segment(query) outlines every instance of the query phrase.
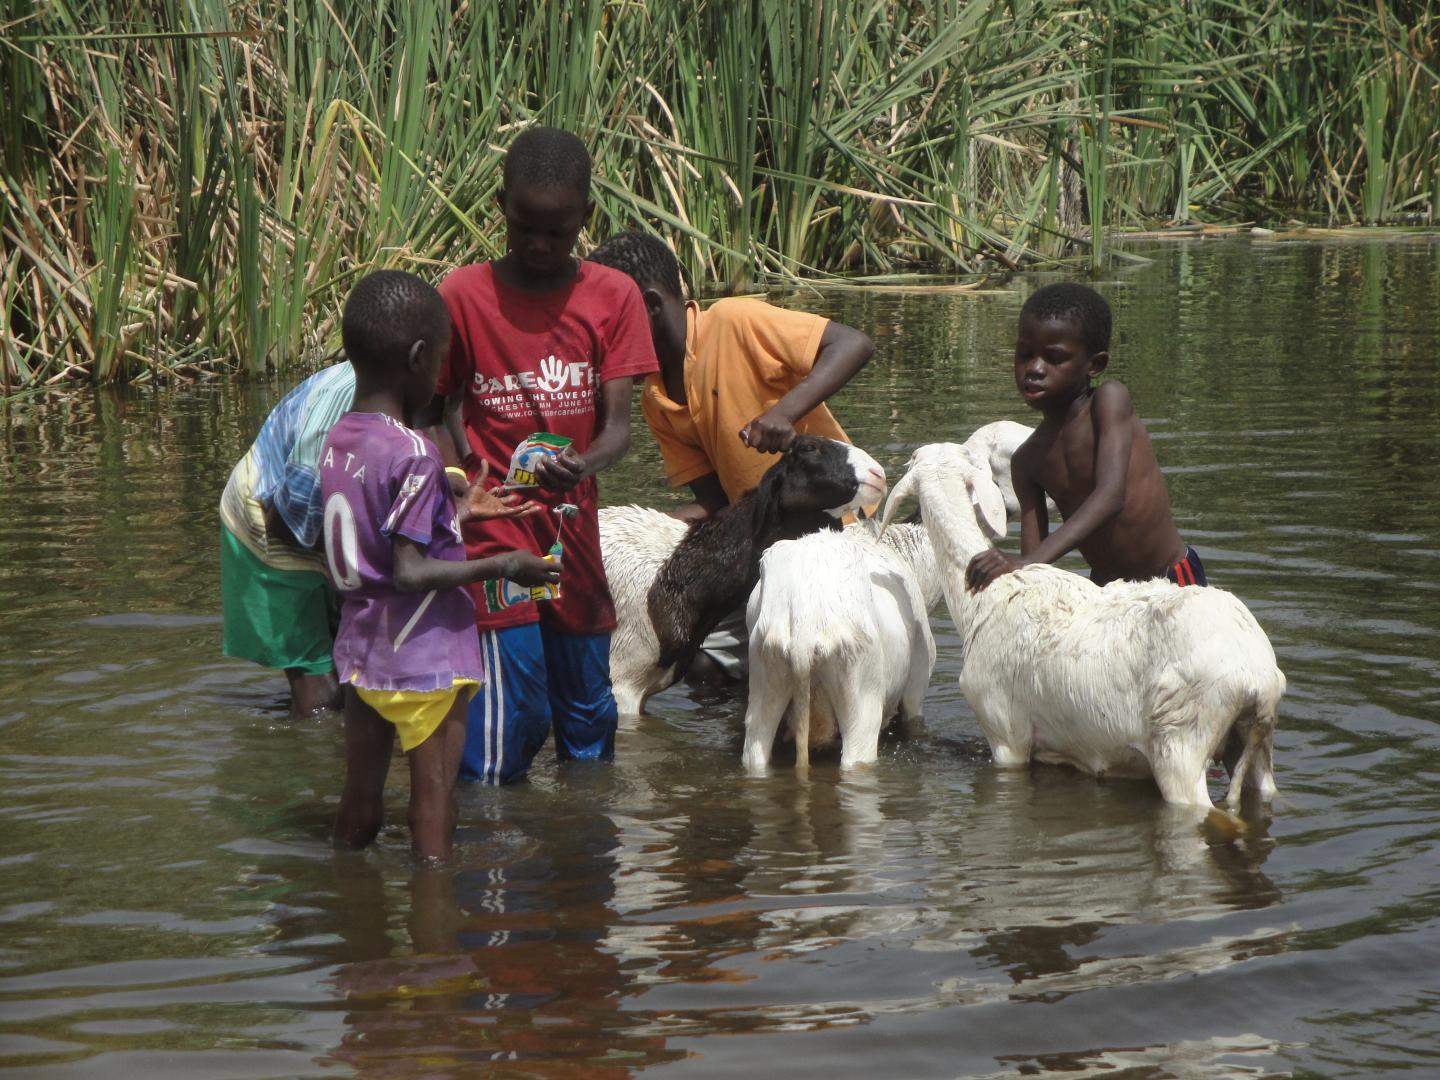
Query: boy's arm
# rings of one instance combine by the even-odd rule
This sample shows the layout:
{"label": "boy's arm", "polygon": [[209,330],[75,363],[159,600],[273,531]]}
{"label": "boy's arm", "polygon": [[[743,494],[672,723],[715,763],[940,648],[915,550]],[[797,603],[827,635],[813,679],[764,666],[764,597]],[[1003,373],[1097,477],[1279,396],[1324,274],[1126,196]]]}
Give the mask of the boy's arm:
{"label": "boy's arm", "polygon": [[767,453],[784,451],[794,437],[794,424],[841,389],[869,360],[874,352],[874,344],[863,332],[831,320],[822,333],[812,370],[769,410],[752,420],[740,433],[741,440],[754,449]]}
{"label": "boy's arm", "polygon": [[[465,430],[463,414],[464,390],[458,389],[444,397],[440,428],[444,431],[445,438],[439,446],[442,457],[447,467],[463,463],[472,451],[468,436]],[[451,457],[446,459],[447,445]]]}
{"label": "boy's arm", "polygon": [[1091,421],[1094,426],[1095,450],[1094,488],[1083,502],[1053,533],[1049,532],[1043,492],[1030,477],[1019,452],[1012,462],[1012,477],[1022,509],[1022,557],[1018,560],[1001,555],[1003,566],[986,551],[975,557],[967,569],[967,583],[979,590],[999,575],[1032,563],[1051,563],[1083,544],[1098,530],[1120,514],[1125,504],[1128,466],[1133,443],[1133,403],[1123,384],[1109,381],[1096,389],[1091,405]]}
{"label": "boy's arm", "polygon": [[456,561],[432,558],[426,555],[424,546],[408,537],[396,535],[393,541],[394,583],[400,592],[417,592],[443,589],[471,584],[476,581],[493,578],[509,578],[524,587],[557,582],[561,579],[559,564],[541,558],[532,552],[517,550],[484,559]]}
{"label": "boy's arm", "polygon": [[513,491],[507,492],[499,488],[488,489],[486,485],[489,469],[489,462],[481,459],[474,481],[469,481],[457,466],[447,467],[446,472],[457,509],[457,522],[462,525],[471,521],[505,519],[527,516],[541,511],[544,506]]}
{"label": "boy's arm", "polygon": [[1049,525],[1047,495],[1040,483],[1031,475],[1026,456],[1022,452],[1012,456],[1011,469],[1012,486],[1018,502],[1021,528],[1021,556],[1029,556],[1049,535]]}
{"label": "boy's arm", "polygon": [[671,516],[692,524],[708,519],[730,504],[717,475],[712,472],[695,478],[688,483],[695,501],[671,512]]}
{"label": "boy's arm", "polygon": [[628,449],[630,438],[630,409],[634,378],[620,377],[604,381],[601,385],[597,411],[598,431],[588,449],[582,454],[567,446],[558,456],[541,458],[534,471],[541,487],[554,491],[569,491],[585,477],[598,473],[620,458]]}
{"label": "boy's arm", "polygon": [[271,502],[261,503],[261,509],[267,538],[295,547],[304,548],[303,544],[296,538],[277,509]]}

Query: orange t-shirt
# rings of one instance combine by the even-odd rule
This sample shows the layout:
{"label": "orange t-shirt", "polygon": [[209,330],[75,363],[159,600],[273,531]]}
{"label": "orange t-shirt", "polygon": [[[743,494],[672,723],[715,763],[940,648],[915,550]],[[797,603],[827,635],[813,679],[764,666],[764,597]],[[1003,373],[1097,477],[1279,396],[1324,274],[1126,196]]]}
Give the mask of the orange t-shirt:
{"label": "orange t-shirt", "polygon": [[[679,487],[713,471],[731,503],[756,486],[764,472],[778,460],[776,454],[764,454],[745,445],[738,435],[745,425],[775,404],[811,371],[828,320],[814,314],[783,309],[754,298],[726,298],[702,310],[693,301],[687,304],[687,331],[684,373],[687,404],[678,404],[667,395],[661,375],[648,376],[642,395],[642,411],[661,449],[670,485]],[[796,432],[850,441],[823,403],[795,423]]]}

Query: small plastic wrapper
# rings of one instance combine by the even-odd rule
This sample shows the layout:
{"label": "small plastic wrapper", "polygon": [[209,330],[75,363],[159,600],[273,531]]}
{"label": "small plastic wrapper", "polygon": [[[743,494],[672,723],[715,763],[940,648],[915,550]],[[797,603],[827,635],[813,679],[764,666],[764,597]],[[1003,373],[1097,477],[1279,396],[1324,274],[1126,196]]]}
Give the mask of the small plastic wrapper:
{"label": "small plastic wrapper", "polygon": [[536,432],[526,437],[513,451],[504,487],[511,489],[533,488],[539,485],[536,470],[540,461],[547,457],[557,456],[573,442],[570,437],[547,432]]}

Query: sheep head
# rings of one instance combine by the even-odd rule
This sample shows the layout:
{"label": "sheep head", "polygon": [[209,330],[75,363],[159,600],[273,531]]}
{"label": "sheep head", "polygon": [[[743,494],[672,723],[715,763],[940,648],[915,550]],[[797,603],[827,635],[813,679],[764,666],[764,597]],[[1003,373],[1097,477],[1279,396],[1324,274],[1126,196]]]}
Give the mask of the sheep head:
{"label": "sheep head", "polygon": [[988,546],[990,539],[1004,535],[1007,521],[1003,496],[990,471],[985,455],[970,446],[943,443],[924,445],[913,452],[905,473],[895,486],[884,508],[882,530],[887,526],[902,502],[913,493],[918,494],[923,518],[933,546],[946,597],[954,615],[965,592],[963,581],[965,569],[972,557]]}
{"label": "sheep head", "polygon": [[856,447],[823,437],[802,435],[795,438],[780,460],[765,473],[757,490],[760,503],[786,515],[808,512],[820,512],[837,521],[865,506],[879,501],[887,491],[884,470],[870,455]]}
{"label": "sheep head", "polygon": [[1013,519],[1019,515],[1019,504],[1013,488],[1011,461],[1016,450],[1032,434],[1034,429],[1018,422],[1007,420],[1000,420],[983,425],[975,430],[962,445],[972,450],[977,461],[982,460],[988,465],[992,477],[1002,493],[1007,511]]}

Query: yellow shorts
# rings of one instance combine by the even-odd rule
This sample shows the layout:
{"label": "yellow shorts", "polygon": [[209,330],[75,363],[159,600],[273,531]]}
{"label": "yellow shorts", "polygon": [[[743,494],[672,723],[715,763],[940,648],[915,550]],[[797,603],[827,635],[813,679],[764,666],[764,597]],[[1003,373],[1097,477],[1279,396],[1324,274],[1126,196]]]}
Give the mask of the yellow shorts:
{"label": "yellow shorts", "polygon": [[427,692],[371,690],[357,686],[352,686],[360,699],[396,728],[402,750],[408,752],[425,741],[442,723],[460,694],[467,702],[481,685],[475,680],[456,678],[450,688]]}

